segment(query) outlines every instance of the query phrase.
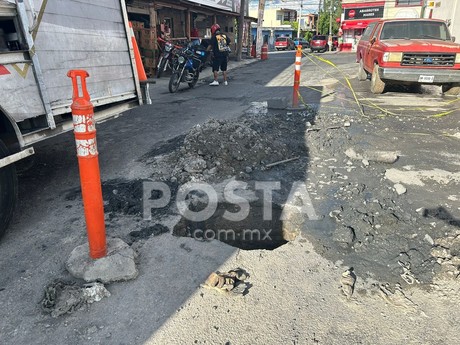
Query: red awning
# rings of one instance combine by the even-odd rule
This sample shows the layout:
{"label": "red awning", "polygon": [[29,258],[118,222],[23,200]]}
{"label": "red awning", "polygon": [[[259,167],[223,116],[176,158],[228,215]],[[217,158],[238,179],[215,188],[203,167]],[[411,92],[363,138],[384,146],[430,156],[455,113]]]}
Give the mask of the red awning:
{"label": "red awning", "polygon": [[346,20],[342,21],[342,25],[341,26],[342,30],[359,29],[363,29],[365,28],[371,23],[379,20],[381,18],[376,18],[378,19],[374,19],[350,20]]}

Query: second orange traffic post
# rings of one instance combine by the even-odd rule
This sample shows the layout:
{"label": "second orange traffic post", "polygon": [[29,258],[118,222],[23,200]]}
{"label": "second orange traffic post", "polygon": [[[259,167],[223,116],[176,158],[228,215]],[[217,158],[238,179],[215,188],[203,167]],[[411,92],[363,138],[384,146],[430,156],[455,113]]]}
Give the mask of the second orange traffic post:
{"label": "second orange traffic post", "polygon": [[298,44],[297,48],[295,60],[295,68],[294,81],[293,90],[292,107],[294,108],[298,108],[299,98],[300,77],[301,71],[301,65],[302,47]]}

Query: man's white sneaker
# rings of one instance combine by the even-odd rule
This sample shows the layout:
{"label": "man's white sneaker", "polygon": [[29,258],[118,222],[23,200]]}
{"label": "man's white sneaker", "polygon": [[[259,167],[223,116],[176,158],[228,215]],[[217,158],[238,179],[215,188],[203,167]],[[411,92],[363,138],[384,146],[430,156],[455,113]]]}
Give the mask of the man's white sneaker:
{"label": "man's white sneaker", "polygon": [[224,85],[228,85],[228,82],[226,81],[224,81]]}
{"label": "man's white sneaker", "polygon": [[208,85],[213,86],[218,86],[219,84],[220,83],[216,80],[215,80]]}

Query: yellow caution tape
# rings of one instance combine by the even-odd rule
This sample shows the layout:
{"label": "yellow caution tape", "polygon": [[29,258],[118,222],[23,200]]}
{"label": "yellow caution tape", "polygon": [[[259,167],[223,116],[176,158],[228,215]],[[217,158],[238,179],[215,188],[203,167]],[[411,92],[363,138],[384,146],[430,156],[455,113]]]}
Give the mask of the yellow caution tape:
{"label": "yellow caution tape", "polygon": [[[337,99],[355,103],[357,104],[360,110],[361,115],[369,119],[369,116],[365,115],[364,112],[363,107],[368,107],[380,110],[380,111],[386,115],[401,116],[415,116],[413,115],[406,115],[399,113],[395,113],[387,109],[381,107],[371,101],[367,99],[359,99],[356,93],[351,84],[349,79],[341,69],[331,61],[322,57],[303,52],[303,55],[308,58],[311,62],[321,69],[326,75],[336,78],[336,75],[328,71],[318,64],[313,58],[327,64],[331,66],[338,71],[342,75],[346,82],[346,84],[338,80],[338,83],[348,88],[352,93],[354,101],[339,97]],[[457,110],[455,109],[444,112],[433,114],[429,116],[436,118],[445,116],[451,114]],[[421,112],[430,112],[430,107],[419,107],[415,109]],[[444,102],[444,105],[450,105],[453,103],[460,101],[460,98]],[[396,110],[402,111],[414,110],[414,108],[400,108]],[[311,89],[318,92],[322,92],[322,90],[307,86],[303,86]]]}

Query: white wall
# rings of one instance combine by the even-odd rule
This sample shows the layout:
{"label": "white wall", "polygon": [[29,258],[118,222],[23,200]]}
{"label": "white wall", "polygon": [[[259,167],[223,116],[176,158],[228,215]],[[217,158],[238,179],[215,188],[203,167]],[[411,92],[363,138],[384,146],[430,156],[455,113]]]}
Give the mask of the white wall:
{"label": "white wall", "polygon": [[[448,1],[444,0],[438,2],[439,7],[433,8],[432,14],[432,18],[440,19],[445,20],[450,20],[450,24],[449,28],[452,35],[456,37],[456,42],[460,44],[460,0],[454,0]],[[427,8],[425,11],[425,17],[429,17],[430,9]]]}

